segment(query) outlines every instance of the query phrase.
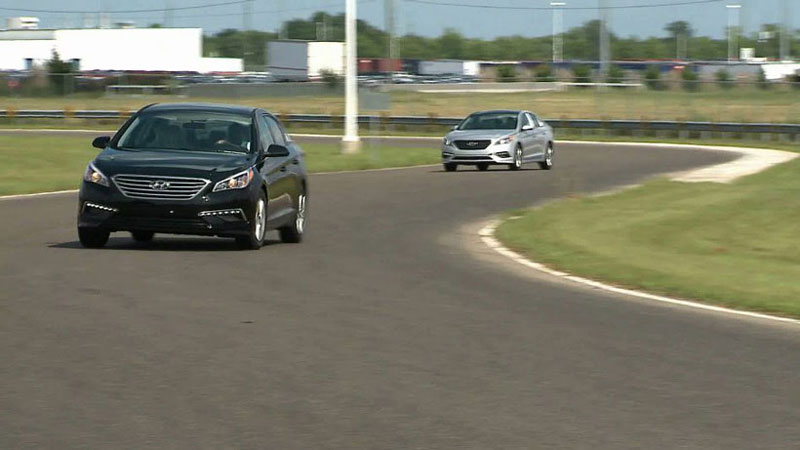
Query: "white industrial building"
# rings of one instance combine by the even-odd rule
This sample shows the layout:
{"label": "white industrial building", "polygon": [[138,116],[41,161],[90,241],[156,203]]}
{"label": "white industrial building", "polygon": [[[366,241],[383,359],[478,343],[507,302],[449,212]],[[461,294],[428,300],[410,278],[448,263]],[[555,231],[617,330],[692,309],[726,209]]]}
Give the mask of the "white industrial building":
{"label": "white industrial building", "polygon": [[345,44],[340,42],[305,41],[297,40],[279,40],[267,42],[267,70],[276,78],[280,80],[305,81],[320,77],[326,70],[339,76],[343,76],[345,71]]}
{"label": "white industrial building", "polygon": [[241,72],[243,68],[242,60],[235,58],[208,58],[202,56],[202,30],[198,28],[98,28],[94,29],[18,29],[0,30],[0,70],[27,70],[43,64],[52,57],[52,52],[56,50],[62,60],[73,62],[79,71],[155,71],[208,73],[213,72]]}

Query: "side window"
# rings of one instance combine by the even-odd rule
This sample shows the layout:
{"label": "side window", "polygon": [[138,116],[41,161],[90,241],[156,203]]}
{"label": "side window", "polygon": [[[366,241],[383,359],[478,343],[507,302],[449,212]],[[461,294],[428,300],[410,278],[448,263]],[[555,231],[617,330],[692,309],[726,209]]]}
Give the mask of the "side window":
{"label": "side window", "polygon": [[269,146],[275,143],[266,120],[263,115],[258,115],[257,120],[256,120],[259,138],[259,140],[264,151],[266,151]]}
{"label": "side window", "polygon": [[523,126],[527,125],[531,127],[535,127],[534,122],[533,122],[531,117],[529,113],[525,113],[523,114],[522,115],[522,124]]}
{"label": "side window", "polygon": [[266,116],[266,120],[274,140],[276,144],[284,146],[286,145],[286,140],[281,129],[276,120],[272,117]]}
{"label": "side window", "polygon": [[535,128],[536,127],[541,127],[541,123],[539,122],[538,117],[532,114],[528,113],[526,113],[529,117],[529,119]]}

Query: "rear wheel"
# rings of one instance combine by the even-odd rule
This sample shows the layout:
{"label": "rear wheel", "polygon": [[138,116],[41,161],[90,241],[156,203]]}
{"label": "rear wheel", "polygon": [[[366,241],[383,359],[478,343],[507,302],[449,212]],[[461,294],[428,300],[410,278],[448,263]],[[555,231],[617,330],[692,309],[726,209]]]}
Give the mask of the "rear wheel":
{"label": "rear wheel", "polygon": [[522,148],[519,146],[517,146],[514,153],[514,158],[512,164],[509,165],[509,169],[515,171],[519,170],[521,168],[522,164]]}
{"label": "rear wheel", "polygon": [[90,248],[100,248],[106,245],[110,235],[109,231],[104,230],[97,228],[83,227],[79,227],[78,230],[79,239],[83,247]]}
{"label": "rear wheel", "polygon": [[305,229],[307,210],[307,197],[304,191],[301,192],[297,200],[297,210],[294,222],[290,226],[281,228],[279,230],[279,235],[282,242],[287,243],[301,243]]}
{"label": "rear wheel", "polygon": [[250,233],[246,236],[240,236],[236,238],[237,245],[243,249],[250,249],[254,250],[258,249],[262,246],[266,229],[266,195],[262,190],[256,203],[254,214],[250,226]]}
{"label": "rear wheel", "polygon": [[444,163],[443,166],[446,172],[453,172],[457,170],[458,165],[454,163]]}
{"label": "rear wheel", "polygon": [[478,170],[483,171],[484,171],[488,170],[489,166],[489,164],[487,163],[478,163],[477,166]]}
{"label": "rear wheel", "polygon": [[545,157],[544,161],[539,162],[540,168],[544,170],[548,170],[552,169],[553,165],[554,157],[554,150],[552,144],[548,144],[548,146],[545,151]]}
{"label": "rear wheel", "polygon": [[133,231],[132,233],[131,231],[132,237],[133,239],[138,242],[148,242],[152,240],[154,236],[154,232],[150,231]]}

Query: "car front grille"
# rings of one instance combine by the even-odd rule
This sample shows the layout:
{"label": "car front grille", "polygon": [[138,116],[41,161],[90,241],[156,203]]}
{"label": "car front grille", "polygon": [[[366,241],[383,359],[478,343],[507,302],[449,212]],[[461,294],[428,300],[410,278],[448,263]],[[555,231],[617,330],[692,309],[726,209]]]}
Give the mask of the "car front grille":
{"label": "car front grille", "polygon": [[470,162],[479,161],[493,161],[493,159],[489,156],[483,156],[477,155],[475,156],[457,156],[452,159],[455,161],[472,161]]}
{"label": "car front grille", "polygon": [[209,180],[197,178],[190,178],[167,176],[125,175],[117,175],[112,178],[116,185],[124,195],[130,198],[153,200],[191,200],[201,192],[210,182]]}
{"label": "car front grille", "polygon": [[456,147],[462,150],[482,150],[486,148],[490,145],[491,141],[489,140],[457,140],[453,142],[455,143]]}

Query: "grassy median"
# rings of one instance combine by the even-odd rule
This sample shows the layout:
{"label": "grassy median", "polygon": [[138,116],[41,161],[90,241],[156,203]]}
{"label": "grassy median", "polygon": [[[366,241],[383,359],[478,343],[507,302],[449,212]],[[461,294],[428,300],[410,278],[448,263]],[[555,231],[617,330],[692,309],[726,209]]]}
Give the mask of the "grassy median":
{"label": "grassy median", "polygon": [[[448,93],[396,92],[390,94],[391,102],[390,115],[407,115],[449,117],[462,117],[478,109],[529,109],[548,119],[604,119],[659,120],[735,122],[780,122],[797,123],[800,116],[800,89],[773,86],[765,91],[754,87],[740,86],[726,91],[711,84],[696,92],[675,89],[662,91],[618,89],[571,89],[564,91],[527,92],[517,93],[480,93],[470,92]],[[77,95],[65,97],[0,97],[0,109],[48,109],[65,110],[100,109],[118,111],[134,111],[143,106],[155,102],[182,102],[191,101],[229,103],[262,107],[277,113],[330,114],[342,114],[344,110],[344,96],[333,95],[211,98],[191,98],[161,95],[153,96],[115,96]]]}
{"label": "grassy median", "polygon": [[[99,151],[91,146],[91,140],[84,137],[18,136],[0,136],[0,195],[18,194],[71,189],[77,188],[82,174],[87,164]],[[310,172],[321,172],[410,166],[440,162],[439,148],[395,148],[380,146],[370,146],[365,142],[362,153],[354,155],[340,155],[338,145],[316,144],[307,144],[302,146],[307,155],[307,165]]]}
{"label": "grassy median", "polygon": [[703,301],[736,308],[800,317],[800,161],[794,161],[728,185],[705,183],[695,184],[656,180],[637,188],[607,196],[569,199],[524,212],[518,219],[506,221],[498,229],[497,236],[507,246],[543,263],[579,275],[627,287]]}

